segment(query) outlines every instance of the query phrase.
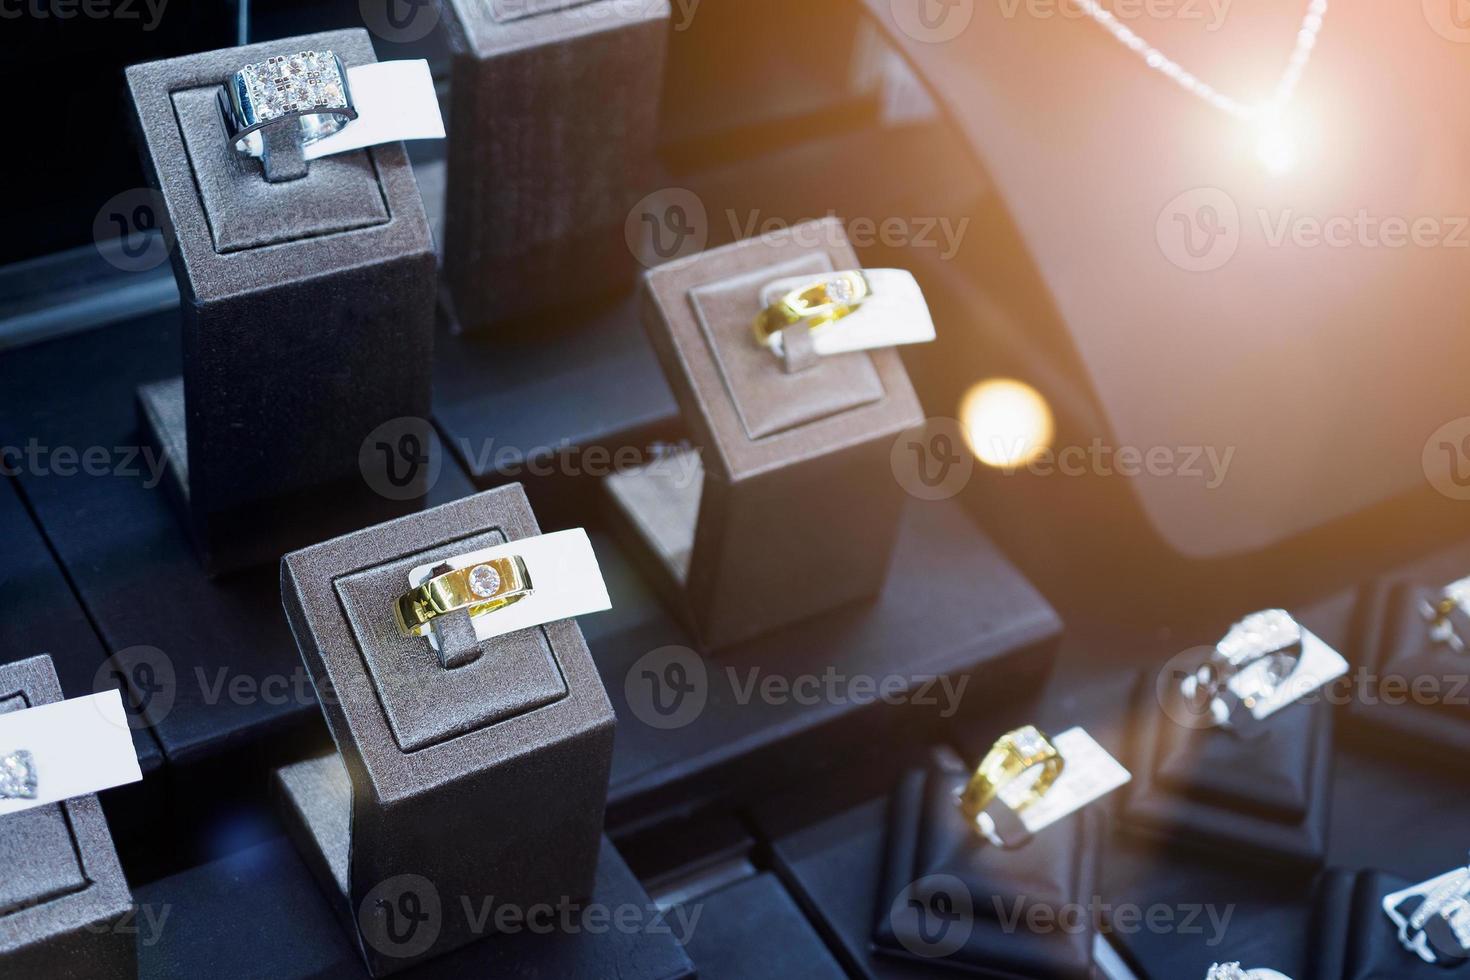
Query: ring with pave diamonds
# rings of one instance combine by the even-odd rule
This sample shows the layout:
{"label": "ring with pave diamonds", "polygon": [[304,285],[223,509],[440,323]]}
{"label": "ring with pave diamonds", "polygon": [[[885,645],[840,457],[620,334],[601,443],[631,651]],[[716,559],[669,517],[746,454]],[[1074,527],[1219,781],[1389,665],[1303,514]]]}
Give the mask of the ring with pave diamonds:
{"label": "ring with pave diamonds", "polygon": [[261,131],[276,124],[291,123],[299,126],[303,146],[337,133],[358,117],[348,83],[346,71],[337,55],[330,51],[309,51],[287,56],[278,56],[247,66],[234,74],[219,95],[229,137],[237,152],[258,158],[265,152]]}
{"label": "ring with pave diamonds", "polygon": [[39,779],[32,752],[22,750],[16,750],[0,756],[0,799],[32,800],[37,798]]}
{"label": "ring with pave diamonds", "polygon": [[1015,811],[1020,812],[1040,801],[1056,782],[1065,767],[1065,760],[1043,732],[1033,726],[1028,725],[1003,735],[980,762],[958,799],[962,811],[969,820],[978,826],[985,809],[1012,784],[1033,772],[1034,778],[1016,803],[1006,799]]}
{"label": "ring with pave diamonds", "polygon": [[[1295,672],[1303,653],[1303,632],[1299,624],[1284,610],[1272,609],[1255,613],[1236,623],[1203,664],[1181,682],[1180,691],[1197,711],[1210,713],[1216,726],[1228,728],[1238,723],[1243,710],[1253,709],[1258,702],[1272,695],[1281,684]],[[1244,690],[1237,690],[1236,678],[1260,664],[1265,666],[1252,671],[1250,685]]]}
{"label": "ring with pave diamonds", "polygon": [[1434,600],[1421,602],[1421,612],[1429,623],[1429,632],[1433,641],[1447,646],[1459,653],[1467,653],[1470,641],[1470,578],[1462,578],[1446,586]]}
{"label": "ring with pave diamonds", "polygon": [[[1402,945],[1428,963],[1437,964],[1442,962],[1461,963],[1470,958],[1470,868],[1462,868],[1404,892],[1385,898],[1385,910],[1399,926],[1398,937]],[[1402,911],[1412,897],[1420,897],[1420,903],[1406,918]]]}
{"label": "ring with pave diamonds", "polygon": [[517,555],[491,560],[460,569],[455,569],[431,578],[399,598],[394,607],[395,618],[400,631],[405,638],[429,636],[434,620],[453,612],[464,610],[473,618],[500,610],[530,596],[534,589],[525,561]]}
{"label": "ring with pave diamonds", "polygon": [[1285,975],[1275,970],[1263,968],[1249,969],[1243,969],[1238,962],[1213,965],[1207,975],[1206,980],[1290,980]]}
{"label": "ring with pave diamonds", "polygon": [[788,327],[804,322],[814,331],[836,322],[857,311],[871,294],[871,286],[866,276],[860,271],[853,270],[827,274],[788,292],[761,312],[754,322],[754,332],[758,345],[772,347],[775,338]]}

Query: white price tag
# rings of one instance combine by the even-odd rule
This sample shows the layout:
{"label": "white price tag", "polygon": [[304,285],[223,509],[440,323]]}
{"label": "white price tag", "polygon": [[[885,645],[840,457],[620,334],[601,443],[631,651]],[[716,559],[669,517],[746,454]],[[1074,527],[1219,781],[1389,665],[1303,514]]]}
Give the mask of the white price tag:
{"label": "white price tag", "polygon": [[0,799],[0,817],[142,780],[142,776],[120,690],[0,714],[0,758],[19,752],[29,753],[29,770],[35,775],[35,799]]}
{"label": "white price tag", "polygon": [[[1296,669],[1267,696],[1259,698],[1250,709],[1256,721],[1262,721],[1349,672],[1349,663],[1326,643],[1303,627],[1301,631],[1302,654]],[[1269,657],[1240,672],[1230,680],[1231,690],[1239,697],[1244,697],[1254,691],[1260,690],[1261,676],[1270,669]]]}
{"label": "white price tag", "polygon": [[[469,568],[499,558],[519,556],[525,563],[533,588],[532,594],[489,615],[472,618],[477,638],[482,641],[513,632],[612,608],[611,601],[592,546],[585,530],[578,528],[519,540],[458,556],[447,563],[439,562],[418,566],[409,572],[410,587],[417,587],[432,577],[433,569],[445,563],[455,570]],[[431,647],[438,641],[430,634]]]}
{"label": "white price tag", "polygon": [[[1018,814],[1029,833],[1035,834],[1128,783],[1132,774],[1082,728],[1075,726],[1050,740],[1065,761],[1063,771],[1051,788],[1039,801]],[[1000,796],[1009,806],[1015,803],[1007,798],[1003,789]],[[1024,797],[1026,788],[1022,786],[1019,790]]]}
{"label": "white price tag", "polygon": [[347,81],[359,117],[336,133],[304,147],[305,158],[311,160],[380,144],[409,140],[445,138],[446,132],[428,63],[424,60],[401,60],[357,66],[347,69]]}

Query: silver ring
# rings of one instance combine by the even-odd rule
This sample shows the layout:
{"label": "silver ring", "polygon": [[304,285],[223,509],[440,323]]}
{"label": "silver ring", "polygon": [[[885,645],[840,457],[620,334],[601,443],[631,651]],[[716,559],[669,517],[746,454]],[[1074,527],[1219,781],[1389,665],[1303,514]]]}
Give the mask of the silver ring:
{"label": "silver ring", "polygon": [[39,782],[33,756],[29,751],[17,750],[0,757],[0,799],[36,799]]}
{"label": "silver ring", "polygon": [[1276,970],[1261,968],[1246,970],[1237,962],[1221,964],[1216,964],[1211,967],[1205,980],[1291,980]]}
{"label": "silver ring", "polygon": [[260,131],[275,125],[295,121],[299,127],[303,147],[337,133],[358,117],[344,67],[336,54],[330,51],[308,51],[288,56],[278,56],[247,66],[234,74],[219,95],[228,136],[236,151],[255,158],[262,157],[265,145]]}
{"label": "silver ring", "polygon": [[[1438,963],[1442,952],[1457,960],[1470,959],[1470,867],[1448,874],[1431,890],[1422,885],[1407,896],[1399,896],[1394,911],[1412,896],[1422,896],[1423,900],[1407,919],[1391,914],[1399,925],[1398,937],[1402,945],[1428,963]],[[1428,930],[1435,918],[1442,919],[1448,930],[1440,939],[1431,942]],[[1440,948],[1446,940],[1458,944],[1459,950],[1445,950]]]}
{"label": "silver ring", "polygon": [[[1180,689],[1187,700],[1202,713],[1209,711],[1217,727],[1232,727],[1240,720],[1242,713],[1273,694],[1296,670],[1303,654],[1303,636],[1301,626],[1284,610],[1272,609],[1255,613],[1236,623],[1203,664],[1181,682]],[[1264,669],[1253,672],[1252,681],[1246,690],[1238,690],[1231,684],[1240,674],[1265,662]]]}

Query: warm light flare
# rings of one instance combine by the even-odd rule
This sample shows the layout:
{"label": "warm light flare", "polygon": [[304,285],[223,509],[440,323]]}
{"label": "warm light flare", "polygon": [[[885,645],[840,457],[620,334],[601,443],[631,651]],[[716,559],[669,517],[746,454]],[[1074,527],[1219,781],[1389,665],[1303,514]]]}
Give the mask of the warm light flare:
{"label": "warm light flare", "polygon": [[985,465],[1003,469],[1016,469],[1034,461],[1051,446],[1055,432],[1053,413],[1045,398],[1032,386],[1014,379],[997,378],[978,382],[967,391],[960,403],[960,417],[965,439],[972,453]]}

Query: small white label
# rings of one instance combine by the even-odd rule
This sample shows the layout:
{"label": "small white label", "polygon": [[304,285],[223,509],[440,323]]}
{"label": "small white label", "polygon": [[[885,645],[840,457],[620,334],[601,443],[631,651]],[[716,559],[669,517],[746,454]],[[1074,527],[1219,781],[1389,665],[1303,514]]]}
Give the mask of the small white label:
{"label": "small white label", "polygon": [[23,751],[29,753],[36,780],[36,799],[0,799],[0,817],[142,780],[142,776],[120,690],[110,691],[0,715],[0,757]]}
{"label": "small white label", "polygon": [[[1123,786],[1131,780],[1131,773],[1081,727],[1074,727],[1050,739],[1065,762],[1063,771],[1054,784],[1039,801],[1018,814],[1029,833],[1035,834]],[[999,796],[1009,805],[1019,802],[1008,799],[1004,788]],[[1026,788],[1020,785],[1019,790],[1023,796]]]}
{"label": "small white label", "polygon": [[[935,325],[921,289],[911,272],[892,269],[866,269],[861,271],[870,284],[871,294],[856,311],[828,329],[815,331],[812,339],[815,352],[824,356],[903,345],[932,342],[936,339]],[[770,283],[761,291],[762,305],[769,307],[788,293],[811,283],[815,276],[786,277]],[[779,347],[779,334],[774,343]]]}
{"label": "small white label", "polygon": [[427,60],[402,60],[362,65],[347,69],[348,85],[359,117],[333,135],[307,145],[304,149],[305,158],[311,160],[376,145],[398,141],[445,138],[446,132]]}
{"label": "small white label", "polygon": [[[1349,665],[1345,659],[1326,643],[1303,627],[1301,631],[1302,653],[1296,669],[1269,694],[1250,705],[1250,710],[1256,721],[1262,721],[1349,672]],[[1231,679],[1230,687],[1237,696],[1242,697],[1259,688],[1261,676],[1270,669],[1269,657],[1252,665]]]}
{"label": "small white label", "polygon": [[[592,546],[585,530],[578,528],[519,540],[458,556],[447,562],[453,569],[469,568],[499,558],[520,557],[525,563],[533,588],[531,595],[509,606],[472,619],[478,639],[482,641],[513,632],[612,608],[611,601]],[[410,587],[416,587],[429,579],[434,568],[446,562],[436,562],[415,567],[408,575]],[[437,650],[437,639],[430,633],[430,643]]]}

